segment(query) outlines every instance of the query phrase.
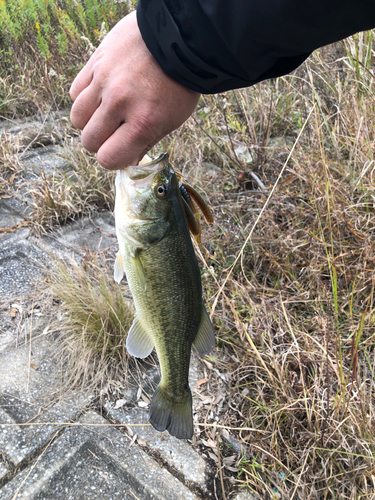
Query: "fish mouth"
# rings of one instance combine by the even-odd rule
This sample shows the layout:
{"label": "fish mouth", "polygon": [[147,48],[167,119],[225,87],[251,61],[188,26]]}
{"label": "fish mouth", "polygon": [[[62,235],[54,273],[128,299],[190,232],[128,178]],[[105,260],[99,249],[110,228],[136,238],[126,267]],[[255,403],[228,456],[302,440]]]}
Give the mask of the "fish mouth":
{"label": "fish mouth", "polygon": [[126,172],[130,180],[136,181],[144,179],[162,170],[168,163],[168,153],[164,153],[155,159],[145,163],[144,164],[145,156],[139,165],[135,166],[131,166],[127,167]]}
{"label": "fish mouth", "polygon": [[[116,204],[115,211],[119,219],[119,214],[123,214],[128,221],[139,221],[146,223],[157,219],[145,217],[141,217],[135,213],[131,206],[130,193],[137,193],[141,194],[149,189],[156,174],[166,168],[173,171],[172,167],[168,164],[168,153],[164,153],[155,159],[152,159],[147,155],[142,159],[140,165],[130,166],[125,169],[118,170],[116,181]],[[149,159],[152,161],[147,161]]]}

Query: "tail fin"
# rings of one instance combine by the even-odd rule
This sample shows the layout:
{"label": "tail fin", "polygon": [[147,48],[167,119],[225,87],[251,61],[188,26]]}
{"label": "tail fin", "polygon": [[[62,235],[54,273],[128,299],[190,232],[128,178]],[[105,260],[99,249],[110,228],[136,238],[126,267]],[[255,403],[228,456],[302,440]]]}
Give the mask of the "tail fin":
{"label": "tail fin", "polygon": [[179,439],[190,439],[193,435],[192,397],[189,387],[186,392],[186,398],[181,402],[177,402],[170,399],[162,390],[159,385],[156,390],[152,399],[149,414],[149,421],[156,430],[161,431],[168,430],[169,433]]}

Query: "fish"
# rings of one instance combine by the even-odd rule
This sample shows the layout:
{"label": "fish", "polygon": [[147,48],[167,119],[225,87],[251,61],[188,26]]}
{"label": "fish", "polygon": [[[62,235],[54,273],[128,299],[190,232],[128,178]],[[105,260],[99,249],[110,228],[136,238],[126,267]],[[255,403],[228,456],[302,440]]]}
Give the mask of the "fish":
{"label": "fish", "polygon": [[114,279],[119,284],[125,273],[134,300],[136,313],[127,337],[126,346],[129,354],[138,358],[145,358],[155,349],[159,360],[161,377],[150,404],[149,421],[156,430],[165,431],[179,439],[191,439],[194,433],[192,399],[188,377],[192,346],[202,355],[210,354],[215,344],[214,329],[203,302],[200,270],[190,234],[186,211],[186,204],[181,193],[180,179],[169,162],[167,152],[155,159],[147,157],[137,166],[131,166],[117,172],[116,183],[115,214],[116,233],[119,246],[114,268]]}

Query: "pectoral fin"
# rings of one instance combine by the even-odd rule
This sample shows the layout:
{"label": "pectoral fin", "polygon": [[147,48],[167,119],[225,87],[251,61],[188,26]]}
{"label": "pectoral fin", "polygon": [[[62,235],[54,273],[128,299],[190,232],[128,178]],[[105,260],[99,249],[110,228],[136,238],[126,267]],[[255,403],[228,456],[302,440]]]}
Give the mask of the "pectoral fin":
{"label": "pectoral fin", "polygon": [[145,272],[138,251],[139,250],[135,250],[134,254],[132,257],[132,262],[135,274],[138,281],[143,291],[146,291],[147,285]]}
{"label": "pectoral fin", "polygon": [[152,351],[153,347],[153,343],[150,337],[136,315],[134,319],[131,327],[128,333],[126,344],[126,348],[131,355],[138,358],[144,358],[148,356]]}
{"label": "pectoral fin", "polygon": [[205,355],[211,352],[215,345],[215,340],[213,327],[210,319],[206,310],[202,304],[202,308],[201,321],[199,327],[197,335],[193,343],[193,345],[200,355]]}
{"label": "pectoral fin", "polygon": [[114,280],[119,284],[122,279],[125,271],[124,266],[124,261],[120,251],[117,254],[114,266]]}

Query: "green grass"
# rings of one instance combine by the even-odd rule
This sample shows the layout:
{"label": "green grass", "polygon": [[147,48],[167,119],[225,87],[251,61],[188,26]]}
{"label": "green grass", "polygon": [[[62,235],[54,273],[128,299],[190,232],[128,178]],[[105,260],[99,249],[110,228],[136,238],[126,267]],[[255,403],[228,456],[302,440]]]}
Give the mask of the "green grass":
{"label": "green grass", "polygon": [[68,92],[72,80],[90,56],[93,48],[97,46],[102,36],[128,11],[124,3],[117,3],[113,0],[0,0],[0,52],[1,56],[0,79],[0,114],[9,117],[31,114],[37,112],[43,116],[51,106],[56,109],[70,104]]}

